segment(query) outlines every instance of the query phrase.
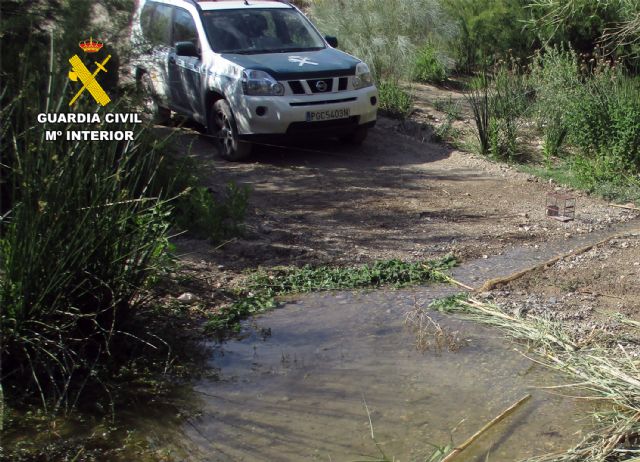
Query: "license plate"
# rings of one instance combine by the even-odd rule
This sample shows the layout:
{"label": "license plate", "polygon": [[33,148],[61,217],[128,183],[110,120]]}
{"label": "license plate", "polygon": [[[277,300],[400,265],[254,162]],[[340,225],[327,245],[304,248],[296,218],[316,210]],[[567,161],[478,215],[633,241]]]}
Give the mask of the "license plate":
{"label": "license plate", "polygon": [[306,111],[306,122],[313,122],[331,120],[346,118],[350,117],[350,108],[343,108],[341,109],[336,109],[317,111]]}

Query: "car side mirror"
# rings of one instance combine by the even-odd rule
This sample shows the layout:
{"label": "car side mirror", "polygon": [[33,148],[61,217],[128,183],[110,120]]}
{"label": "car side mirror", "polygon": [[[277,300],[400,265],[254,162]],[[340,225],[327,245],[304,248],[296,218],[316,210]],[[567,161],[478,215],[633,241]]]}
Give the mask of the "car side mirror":
{"label": "car side mirror", "polygon": [[328,35],[324,37],[326,41],[332,48],[337,48],[338,46],[338,41],[337,37]]}
{"label": "car side mirror", "polygon": [[175,45],[176,54],[179,56],[200,57],[200,53],[194,43],[190,41],[182,41],[180,42],[176,42]]}

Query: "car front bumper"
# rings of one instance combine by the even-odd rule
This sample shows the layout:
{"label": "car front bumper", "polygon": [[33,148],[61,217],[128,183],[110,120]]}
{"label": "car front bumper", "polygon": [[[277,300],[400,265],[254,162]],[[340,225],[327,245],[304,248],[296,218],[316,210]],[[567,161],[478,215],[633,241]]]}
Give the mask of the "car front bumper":
{"label": "car front bumper", "polygon": [[[287,95],[279,97],[247,96],[243,95],[233,102],[232,107],[240,135],[274,135],[316,133],[334,133],[338,135],[351,131],[361,125],[370,126],[374,124],[377,116],[378,94],[376,87],[369,87],[358,90],[310,95]],[[309,121],[309,113],[340,111],[349,110],[349,116],[345,118],[333,119],[318,121]]]}

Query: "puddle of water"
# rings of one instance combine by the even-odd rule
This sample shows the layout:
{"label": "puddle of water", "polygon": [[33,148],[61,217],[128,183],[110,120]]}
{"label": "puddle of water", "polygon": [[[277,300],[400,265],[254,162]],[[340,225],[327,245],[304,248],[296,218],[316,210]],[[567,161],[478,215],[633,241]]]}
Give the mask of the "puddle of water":
{"label": "puddle of water", "polygon": [[404,316],[413,306],[415,295],[423,302],[450,294],[454,290],[448,287],[431,287],[407,291],[307,295],[299,303],[290,303],[245,325],[241,337],[217,347],[210,364],[219,370],[217,379],[201,380],[195,387],[201,413],[187,422],[181,446],[189,448],[190,460],[286,461],[317,460],[345,461],[362,460],[362,455],[377,456],[363,399],[369,408],[376,438],[387,455],[397,461],[422,460],[432,452],[429,443],[444,445],[450,440],[450,431],[455,428],[454,442],[460,444],[498,414],[527,393],[533,397],[510,417],[498,425],[462,455],[461,461],[484,461],[488,452],[490,462],[508,462],[548,452],[567,449],[580,440],[585,422],[579,420],[584,410],[574,400],[553,395],[532,387],[561,383],[561,378],[527,360],[495,332],[474,324],[448,318],[435,317],[447,329],[458,331],[469,343],[456,352],[420,352],[415,349],[414,339],[403,325]]}

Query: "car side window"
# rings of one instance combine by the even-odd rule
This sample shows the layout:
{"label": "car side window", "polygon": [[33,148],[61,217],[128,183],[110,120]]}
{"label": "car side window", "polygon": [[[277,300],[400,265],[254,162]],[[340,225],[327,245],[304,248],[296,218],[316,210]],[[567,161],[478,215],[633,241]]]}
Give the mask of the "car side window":
{"label": "car side window", "polygon": [[184,9],[178,8],[175,12],[173,24],[173,43],[184,41],[189,41],[198,47],[199,43],[198,38],[198,34],[195,22],[191,14]]}
{"label": "car side window", "polygon": [[150,34],[149,39],[154,45],[164,45],[171,46],[171,32],[172,16],[173,10],[170,6],[162,4],[157,4],[153,16],[149,29]]}
{"label": "car side window", "polygon": [[141,12],[140,17],[140,24],[142,32],[144,39],[150,41],[151,39],[151,22],[156,3],[147,2],[144,6]]}

